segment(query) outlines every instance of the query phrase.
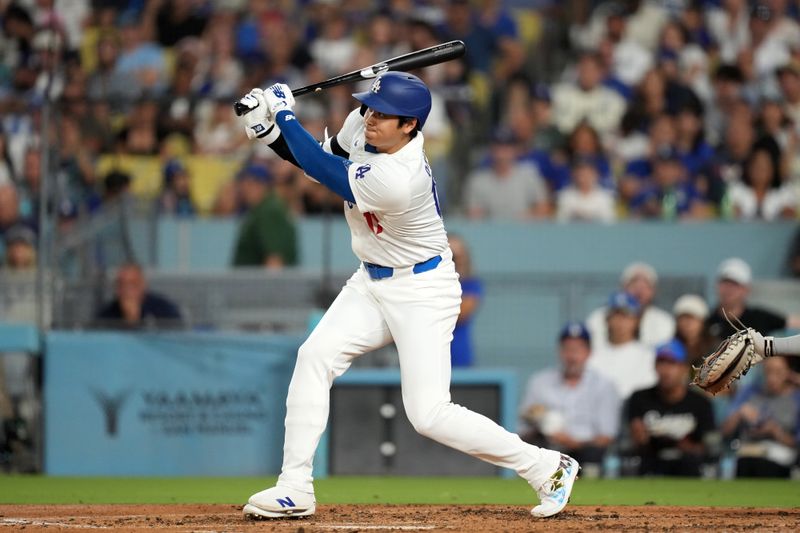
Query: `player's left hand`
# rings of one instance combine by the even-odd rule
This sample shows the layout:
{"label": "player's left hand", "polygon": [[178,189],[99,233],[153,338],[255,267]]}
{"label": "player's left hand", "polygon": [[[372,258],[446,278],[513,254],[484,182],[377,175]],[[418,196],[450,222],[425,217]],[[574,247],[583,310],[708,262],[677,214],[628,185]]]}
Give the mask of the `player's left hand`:
{"label": "player's left hand", "polygon": [[264,90],[263,94],[266,101],[270,116],[273,120],[279,111],[287,110],[291,110],[295,104],[295,100],[288,85],[280,83],[277,83]]}
{"label": "player's left hand", "polygon": [[250,111],[241,117],[245,125],[245,131],[248,138],[252,140],[257,138],[261,139],[267,136],[274,127],[274,123],[269,112],[268,105],[264,97],[263,90],[259,88],[254,88],[248,94],[241,98],[239,102],[247,107]]}

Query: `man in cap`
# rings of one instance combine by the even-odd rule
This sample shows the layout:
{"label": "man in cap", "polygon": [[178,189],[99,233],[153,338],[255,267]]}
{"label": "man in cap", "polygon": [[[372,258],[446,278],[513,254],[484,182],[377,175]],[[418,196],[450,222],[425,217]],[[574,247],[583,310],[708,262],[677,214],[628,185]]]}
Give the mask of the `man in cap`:
{"label": "man in cap", "polygon": [[16,224],[7,230],[4,235],[5,245],[5,265],[7,269],[17,271],[36,269],[36,234],[31,228],[23,224]]}
{"label": "man in cap", "polygon": [[717,272],[717,286],[718,304],[707,320],[710,333],[715,337],[721,340],[734,333],[736,329],[729,324],[722,313],[723,308],[728,317],[737,317],[746,327],[751,327],[763,334],[768,334],[777,330],[800,328],[800,316],[792,315],[788,316],[758,307],[748,305],[747,301],[750,294],[752,279],[752,272],[749,264],[740,258],[735,257],[724,260],[719,266]]}
{"label": "man in cap", "polygon": [[714,350],[716,344],[708,332],[705,321],[709,314],[708,306],[703,298],[694,294],[685,294],[678,298],[673,307],[673,315],[676,321],[676,330],[675,337],[681,341],[686,348],[689,364],[695,364]]}
{"label": "man in cap", "polygon": [[606,319],[608,343],[594,348],[588,362],[589,366],[614,383],[620,397],[624,400],[635,390],[653,385],[657,381],[653,365],[654,351],[636,339],[640,320],[641,306],[634,296],[624,291],[617,291],[611,295],[607,306]]}
{"label": "man in cap", "polygon": [[705,442],[715,428],[713,408],[709,399],[698,392],[689,389],[689,367],[685,347],[676,339],[657,347],[655,365],[657,384],[653,387],[637,391],[631,396],[626,410],[631,439],[636,452],[641,458],[640,475],[699,476],[708,452]]}
{"label": "man in cap", "polygon": [[265,166],[253,164],[246,167],[238,176],[240,198],[249,210],[240,227],[234,255],[234,266],[264,266],[270,269],[277,269],[297,264],[296,231],[288,209],[282,199],[275,194],[272,184],[273,178]]}
{"label": "man in cap", "polygon": [[[656,270],[649,264],[638,261],[625,266],[620,278],[620,286],[622,290],[633,295],[637,300],[642,309],[639,323],[638,334],[639,341],[648,346],[653,347],[669,340],[673,337],[675,330],[675,320],[668,312],[654,305],[654,301],[657,289],[658,277]],[[608,308],[602,307],[592,312],[587,319],[587,324],[592,335],[593,347],[598,348],[608,343],[606,317]]]}
{"label": "man in cap", "polygon": [[538,445],[562,449],[580,462],[588,476],[593,472],[598,475],[606,450],[618,433],[621,403],[613,383],[593,369],[587,368],[586,364],[591,353],[589,332],[583,323],[572,321],[565,324],[559,335],[559,365],[535,373],[529,380],[520,411],[522,422],[521,435],[524,440]]}

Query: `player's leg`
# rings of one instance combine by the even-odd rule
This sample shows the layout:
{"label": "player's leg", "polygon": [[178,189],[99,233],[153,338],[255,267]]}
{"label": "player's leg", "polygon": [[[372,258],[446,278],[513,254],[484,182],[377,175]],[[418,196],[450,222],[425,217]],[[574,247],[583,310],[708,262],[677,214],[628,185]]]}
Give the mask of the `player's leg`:
{"label": "player's leg", "polygon": [[273,517],[306,515],[315,512],[312,479],[312,460],[329,416],[330,389],[334,379],[344,373],[356,357],[388,344],[391,340],[388,328],[372,297],[364,291],[362,273],[356,273],[349,281],[299,350],[297,359],[287,395],[283,465],[277,486],[253,495],[244,511],[246,515]]}
{"label": "player's leg", "polygon": [[[496,465],[513,469],[530,483],[547,505],[535,507],[534,515],[547,516],[561,510],[565,504],[578,470],[577,463],[556,451],[539,448],[524,442],[519,436],[506,430],[488,418],[451,402],[449,389],[451,368],[449,346],[460,306],[460,289],[455,276],[449,276],[443,264],[443,272],[431,272],[383,286],[380,296],[383,311],[397,346],[400,360],[403,401],[408,418],[418,432],[441,443]],[[551,485],[567,486],[562,501],[546,503],[544,499],[553,487]],[[563,479],[551,480],[554,475]]]}

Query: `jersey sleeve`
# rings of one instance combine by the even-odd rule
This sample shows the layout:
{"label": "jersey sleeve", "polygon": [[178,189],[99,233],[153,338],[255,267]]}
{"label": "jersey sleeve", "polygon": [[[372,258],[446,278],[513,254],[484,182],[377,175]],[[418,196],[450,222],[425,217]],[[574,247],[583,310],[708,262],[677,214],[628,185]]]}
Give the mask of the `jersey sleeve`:
{"label": "jersey sleeve", "polygon": [[370,212],[381,213],[401,212],[408,208],[411,198],[409,187],[409,177],[404,175],[407,171],[401,166],[382,161],[372,161],[371,163],[351,164],[348,169],[348,177],[351,189],[358,208],[362,213]]}
{"label": "jersey sleeve", "polygon": [[352,111],[346,118],[340,131],[334,136],[325,140],[323,144],[323,149],[328,153],[347,158],[352,150],[352,142],[357,132],[359,127],[363,120],[363,117],[360,112],[360,107]]}

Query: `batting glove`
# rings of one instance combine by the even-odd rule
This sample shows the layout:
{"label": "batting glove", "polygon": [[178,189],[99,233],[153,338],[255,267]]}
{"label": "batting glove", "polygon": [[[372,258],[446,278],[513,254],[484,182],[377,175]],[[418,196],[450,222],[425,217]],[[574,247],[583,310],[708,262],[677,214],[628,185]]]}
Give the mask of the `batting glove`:
{"label": "batting glove", "polygon": [[264,97],[266,101],[269,112],[273,120],[278,112],[285,110],[291,111],[295,103],[295,100],[288,85],[280,83],[278,83],[271,86],[263,92]]}
{"label": "batting glove", "polygon": [[271,118],[266,101],[264,97],[263,90],[259,88],[254,88],[246,95],[240,99],[240,103],[246,106],[250,110],[242,116],[244,122],[246,135],[250,140],[259,139],[265,141],[268,145],[275,140],[280,135],[280,131],[275,126],[274,122]]}

